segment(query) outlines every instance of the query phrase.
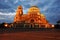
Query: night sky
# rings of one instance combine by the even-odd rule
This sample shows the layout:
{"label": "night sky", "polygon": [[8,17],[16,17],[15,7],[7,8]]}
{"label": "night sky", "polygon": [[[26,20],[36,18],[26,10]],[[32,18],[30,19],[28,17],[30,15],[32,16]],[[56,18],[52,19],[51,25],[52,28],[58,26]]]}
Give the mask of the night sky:
{"label": "night sky", "polygon": [[60,20],[60,0],[0,0],[0,23],[5,22],[9,22],[7,23],[13,22],[15,14],[16,14],[16,10],[19,5],[22,5],[23,7],[23,12],[26,13],[28,12],[28,9],[32,6],[36,6],[40,9],[41,13],[45,15],[47,20],[49,21],[49,23],[55,24],[56,22],[56,21]]}

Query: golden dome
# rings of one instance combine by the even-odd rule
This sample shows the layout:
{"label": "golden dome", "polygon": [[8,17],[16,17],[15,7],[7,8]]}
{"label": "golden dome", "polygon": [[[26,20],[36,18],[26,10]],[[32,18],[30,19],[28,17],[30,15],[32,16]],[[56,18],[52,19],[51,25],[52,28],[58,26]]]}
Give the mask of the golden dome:
{"label": "golden dome", "polygon": [[33,7],[29,8],[28,13],[29,15],[32,14],[40,15],[40,11],[38,7],[36,6],[31,6]]}
{"label": "golden dome", "polygon": [[37,6],[33,6],[27,11],[30,12],[40,12],[39,8]]}
{"label": "golden dome", "polygon": [[45,18],[45,15],[43,14],[40,15]]}

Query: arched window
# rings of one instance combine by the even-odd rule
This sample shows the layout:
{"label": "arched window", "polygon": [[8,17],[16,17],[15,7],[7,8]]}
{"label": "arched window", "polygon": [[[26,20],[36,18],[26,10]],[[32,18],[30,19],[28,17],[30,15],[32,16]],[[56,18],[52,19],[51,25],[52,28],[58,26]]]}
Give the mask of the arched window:
{"label": "arched window", "polygon": [[34,21],[34,19],[31,19],[31,23],[35,22]]}

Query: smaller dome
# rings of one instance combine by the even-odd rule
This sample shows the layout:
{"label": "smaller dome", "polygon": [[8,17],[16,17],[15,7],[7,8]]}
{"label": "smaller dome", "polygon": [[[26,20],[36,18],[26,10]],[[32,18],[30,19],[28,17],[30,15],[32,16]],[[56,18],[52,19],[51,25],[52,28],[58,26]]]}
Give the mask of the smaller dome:
{"label": "smaller dome", "polygon": [[45,18],[45,15],[43,14],[40,15]]}

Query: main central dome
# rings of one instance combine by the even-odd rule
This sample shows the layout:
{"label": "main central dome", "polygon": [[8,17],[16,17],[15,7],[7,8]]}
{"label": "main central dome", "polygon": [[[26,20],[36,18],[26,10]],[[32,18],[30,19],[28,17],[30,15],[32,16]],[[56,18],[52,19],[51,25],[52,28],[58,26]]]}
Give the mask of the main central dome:
{"label": "main central dome", "polygon": [[30,14],[34,13],[32,14],[38,13],[36,14],[40,14],[40,10],[37,6],[33,6],[29,8],[28,13]]}

